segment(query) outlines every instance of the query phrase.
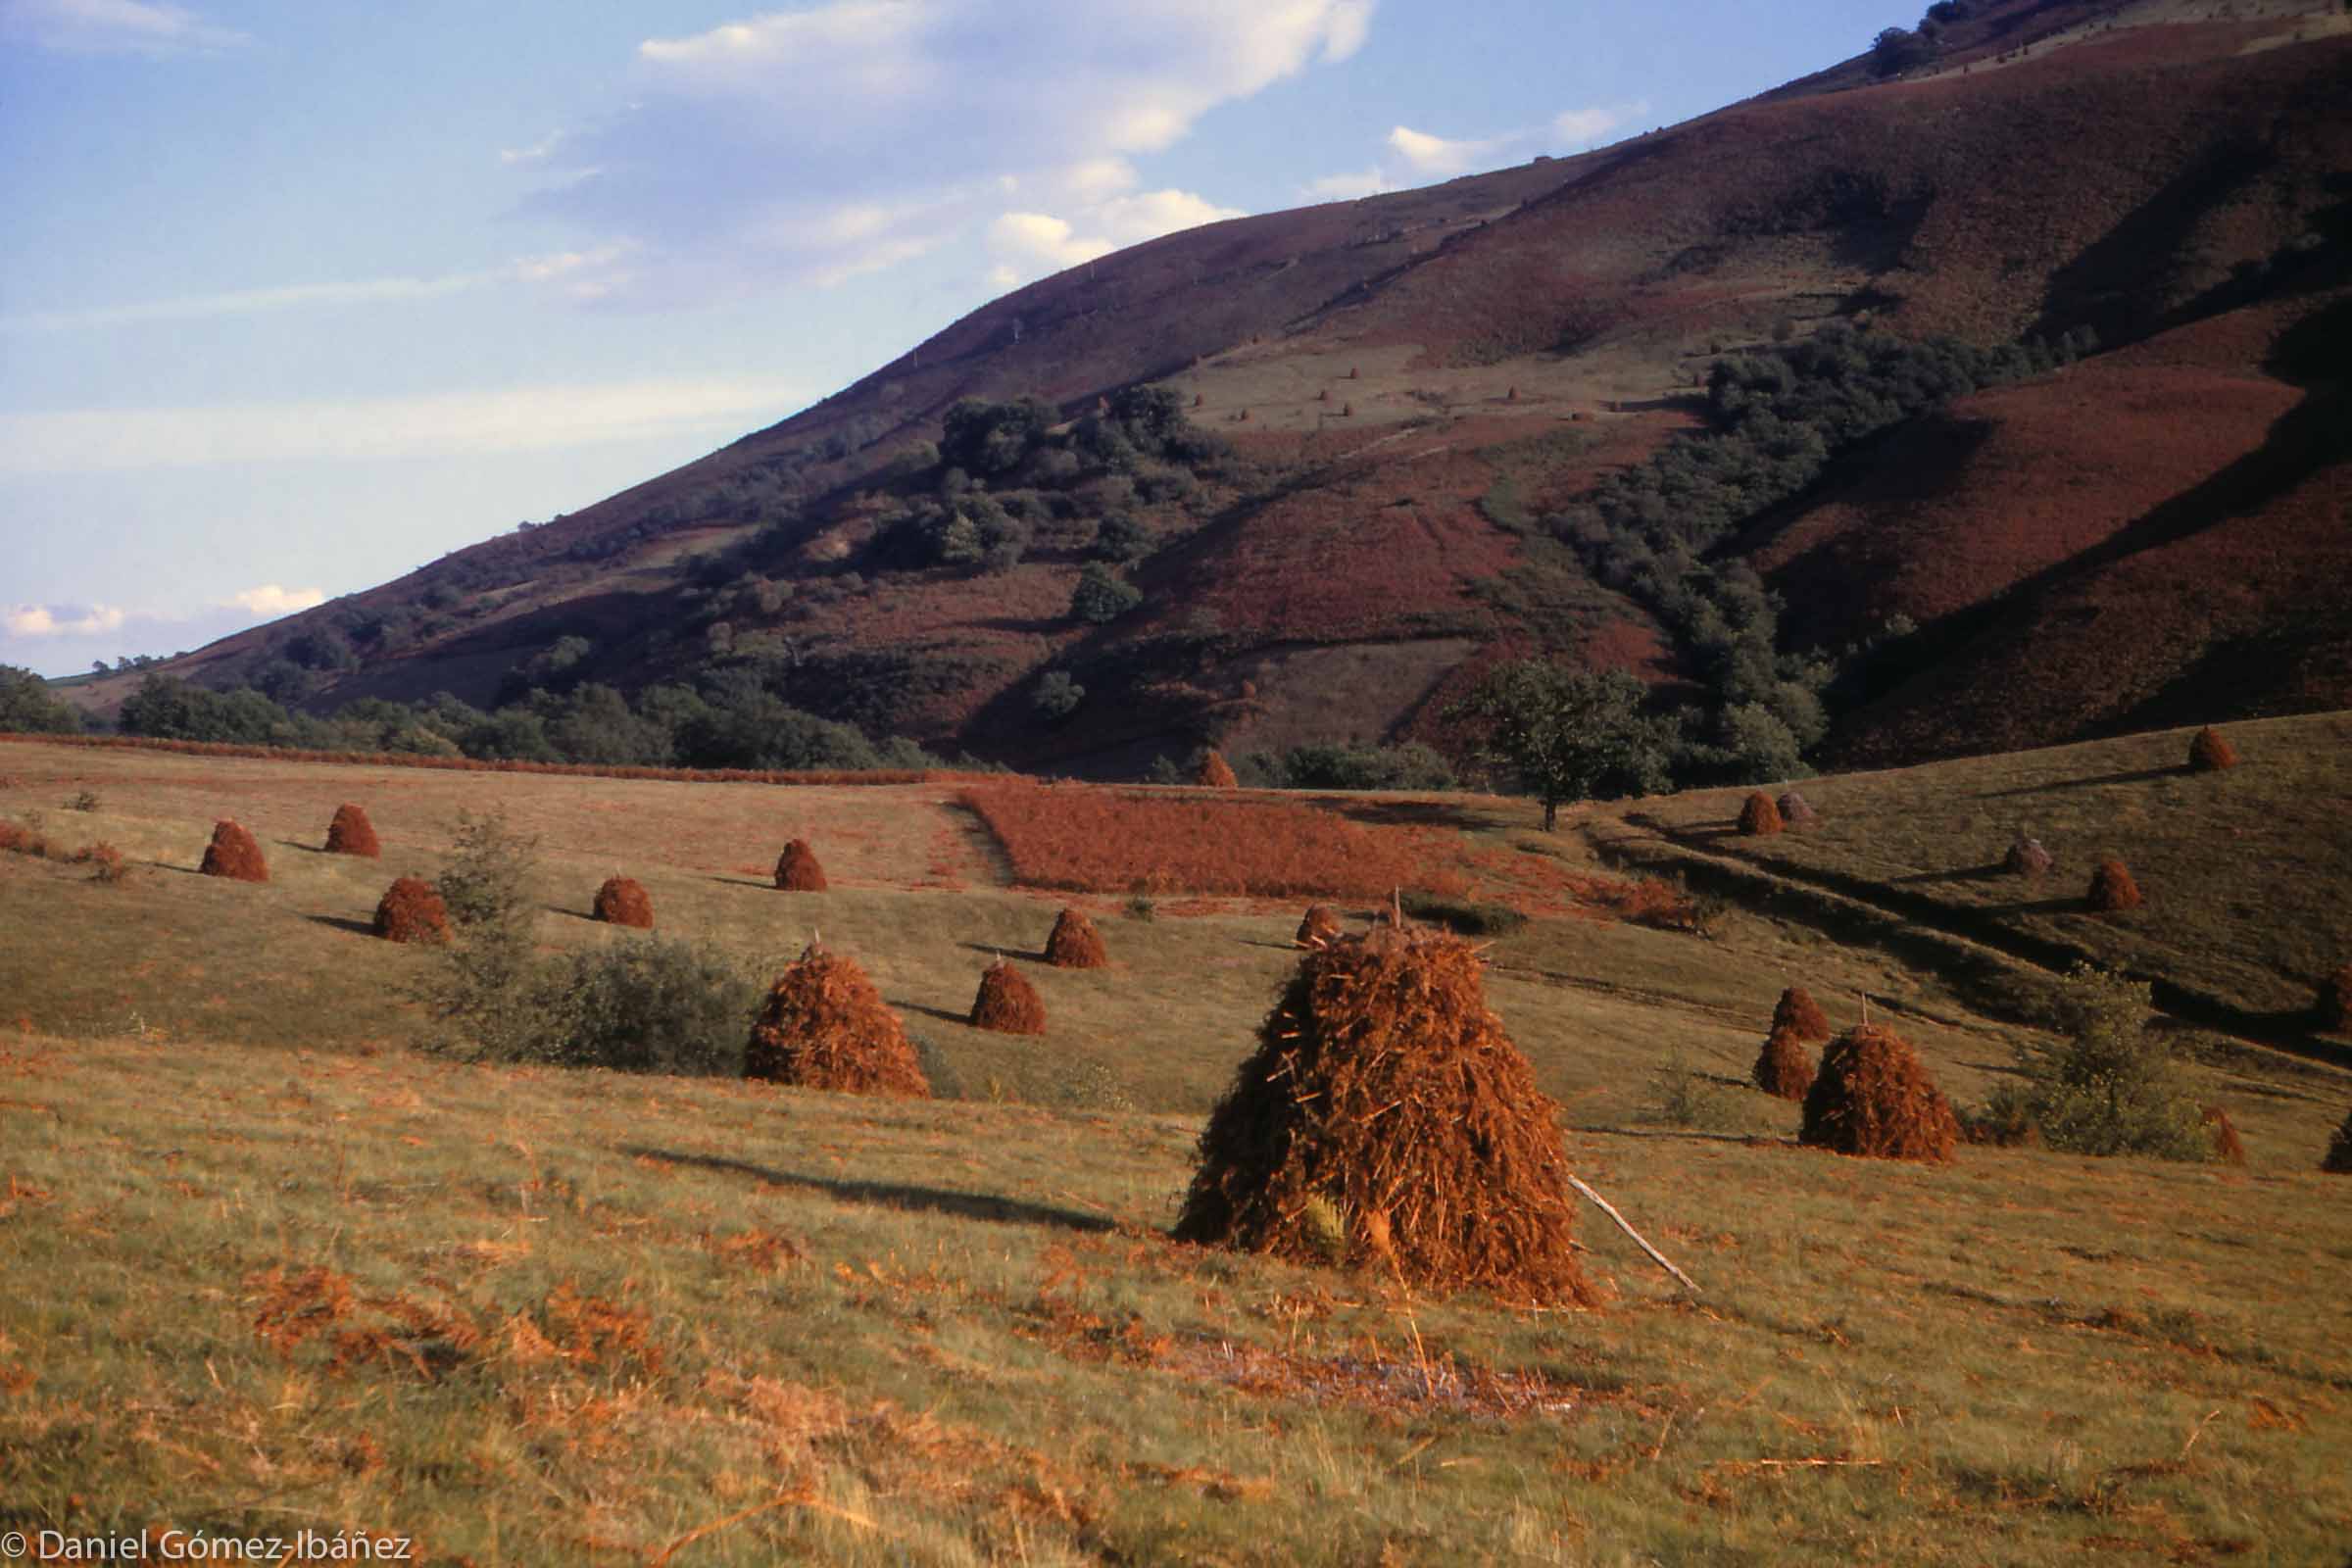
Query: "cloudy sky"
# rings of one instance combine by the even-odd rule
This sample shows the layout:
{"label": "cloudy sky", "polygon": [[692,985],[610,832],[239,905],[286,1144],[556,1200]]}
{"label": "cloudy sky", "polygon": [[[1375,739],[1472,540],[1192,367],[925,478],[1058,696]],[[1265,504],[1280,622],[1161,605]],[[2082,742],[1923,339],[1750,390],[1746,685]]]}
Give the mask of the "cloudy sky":
{"label": "cloudy sky", "polygon": [[1668,10],[1635,0],[829,0],[762,8],[720,0],[402,0],[397,6],[284,0],[0,0],[0,662],[64,675],[123,654],[167,654],[400,573],[487,535],[581,507],[819,399],[1010,286],[1167,231],[1234,216],[1413,186],[1673,122],[1831,63],[1920,8],[1828,0],[1788,8],[1691,0]]}

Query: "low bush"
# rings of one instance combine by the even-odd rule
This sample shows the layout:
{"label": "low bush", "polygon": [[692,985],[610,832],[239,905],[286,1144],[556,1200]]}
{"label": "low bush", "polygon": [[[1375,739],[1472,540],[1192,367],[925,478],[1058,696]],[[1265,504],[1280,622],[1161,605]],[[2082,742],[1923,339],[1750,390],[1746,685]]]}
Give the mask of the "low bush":
{"label": "low bush", "polygon": [[2127,865],[2119,858],[2110,858],[2101,861],[2095,869],[2086,894],[2087,905],[2095,912],[2121,912],[2139,906],[2144,900]]}
{"label": "low bush", "polygon": [[1988,1100],[1983,1118],[1996,1125],[2032,1126],[2052,1151],[2097,1156],[2132,1153],[2185,1161],[2211,1157],[2212,1146],[2197,1101],[2182,1079],[2165,1037],[2147,1027],[2153,1010],[2147,984],[2082,963],[2055,989],[2044,1009],[2058,1039],[2030,1041],[2016,1048],[2022,1080],[2003,1083]]}

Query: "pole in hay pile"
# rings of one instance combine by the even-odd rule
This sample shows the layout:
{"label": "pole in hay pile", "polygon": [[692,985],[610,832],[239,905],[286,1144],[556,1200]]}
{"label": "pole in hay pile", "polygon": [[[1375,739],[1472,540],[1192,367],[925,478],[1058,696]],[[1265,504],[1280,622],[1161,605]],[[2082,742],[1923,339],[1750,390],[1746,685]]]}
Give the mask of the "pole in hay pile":
{"label": "pole in hay pile", "polygon": [[1631,1226],[1614,1206],[1581,1179],[1571,1174],[1565,1179],[1581,1194],[1592,1202],[1650,1257],[1694,1295],[1700,1294],[1699,1287]]}

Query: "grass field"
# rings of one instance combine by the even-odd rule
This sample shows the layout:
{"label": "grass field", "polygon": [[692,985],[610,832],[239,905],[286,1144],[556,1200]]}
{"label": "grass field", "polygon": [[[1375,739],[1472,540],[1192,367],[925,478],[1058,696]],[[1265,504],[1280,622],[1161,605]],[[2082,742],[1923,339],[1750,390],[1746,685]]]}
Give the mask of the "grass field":
{"label": "grass field", "polygon": [[[117,843],[135,868],[119,887],[53,860],[0,854],[0,1530],[368,1531],[416,1538],[422,1562],[2005,1563],[2054,1560],[2336,1563],[2352,1534],[2352,1213],[2317,1158],[2352,1100],[2352,1072],[2221,1034],[2198,1047],[2198,1091],[2229,1107],[2250,1150],[2244,1169],[1970,1149],[1946,1170],[1844,1160],[1794,1147],[1794,1107],[1738,1089],[1782,985],[1807,983],[1842,1025],[1870,999],[1965,1104],[1997,1081],[2026,1026],[1984,999],[2047,983],[2032,959],[1866,900],[2005,844],[2014,808],[1957,803],[2023,788],[2068,893],[2082,855],[2123,852],[2152,895],[2133,961],[2186,955],[2198,987],[2282,1009],[2296,951],[2259,915],[2264,887],[2295,922],[2325,921],[2327,857],[2288,803],[2323,807],[2343,718],[2240,726],[2237,773],[2184,780],[2157,770],[2186,735],[1810,784],[1822,827],[1763,844],[1704,837],[1734,797],[1642,802],[1541,835],[1525,803],[1460,798],[1302,803],[1454,839],[1461,863],[1534,864],[1533,887],[1597,884],[1618,862],[1738,853],[1788,887],[1712,913],[1705,935],[1634,924],[1569,900],[1494,942],[1489,999],[1564,1110],[1573,1164],[1701,1285],[1689,1298],[1595,1214],[1580,1232],[1609,1298],[1593,1312],[1519,1311],[1167,1242],[1199,1127],[1289,968],[1298,903],[1163,894],[1144,920],[1120,897],[1028,893],[948,784],[811,789],[426,773],[0,744],[0,820],[38,811],[51,841]],[[359,929],[394,874],[436,867],[462,808],[494,805],[541,838],[541,946],[640,940],[583,918],[597,882],[623,870],[651,889],[660,925],[765,965],[820,930],[871,971],[956,1099],[888,1104],[727,1082],[462,1065],[413,1051],[422,1023],[404,993],[429,958]],[[1113,967],[1066,974],[1028,961],[1052,1017],[1042,1040],[987,1036],[960,1022],[993,953],[1033,956],[1064,897],[1102,921]],[[2153,922],[2204,849],[2178,789],[2231,799],[2221,862],[2261,871],[2195,935]],[[219,814],[256,828],[274,880],[233,887],[192,873]],[[1701,1127],[1660,1120],[1658,1066],[1679,1055],[1726,1102]],[[373,863],[316,853],[338,802],[367,804],[387,848]],[[779,895],[764,874],[788,836],[813,842],[837,891]],[[2180,825],[2173,840],[2076,846],[2060,805],[2080,799],[2082,823]],[[1849,915],[1796,896],[1807,869],[1850,880]],[[2236,973],[2279,975],[2278,995],[2225,987]]]}

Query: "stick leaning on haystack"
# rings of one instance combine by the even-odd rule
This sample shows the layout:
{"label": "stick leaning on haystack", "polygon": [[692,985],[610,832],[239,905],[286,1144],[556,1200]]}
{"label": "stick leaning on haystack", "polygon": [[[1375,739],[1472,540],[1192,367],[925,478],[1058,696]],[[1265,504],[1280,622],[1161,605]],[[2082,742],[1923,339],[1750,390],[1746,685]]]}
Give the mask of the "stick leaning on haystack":
{"label": "stick leaning on haystack", "polygon": [[1650,1257],[1694,1295],[1700,1294],[1700,1290],[1691,1279],[1667,1258],[1633,1227],[1612,1204],[1579,1177],[1571,1174],[1565,1178],[1569,1185],[1594,1204]]}

